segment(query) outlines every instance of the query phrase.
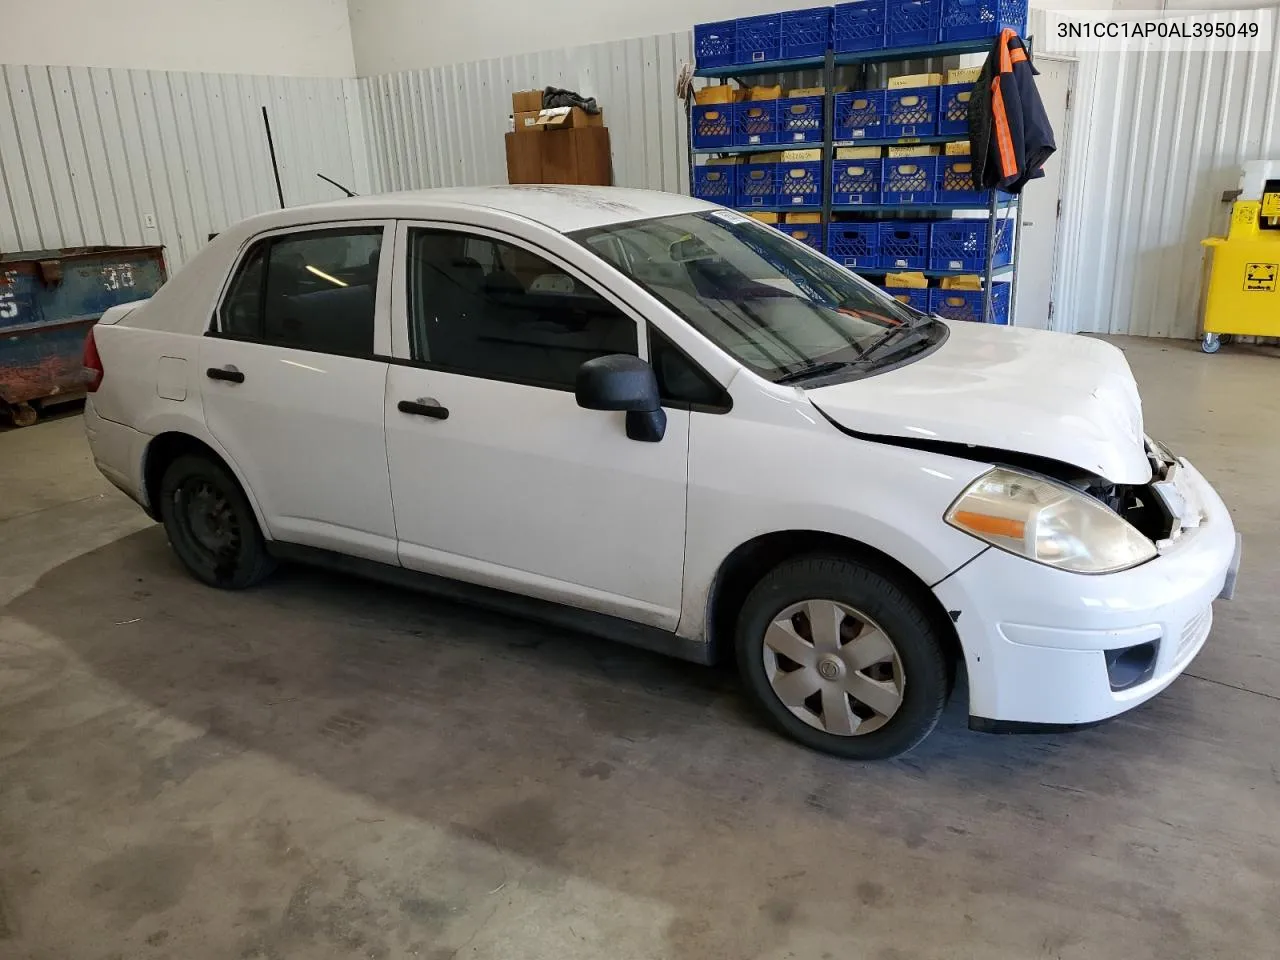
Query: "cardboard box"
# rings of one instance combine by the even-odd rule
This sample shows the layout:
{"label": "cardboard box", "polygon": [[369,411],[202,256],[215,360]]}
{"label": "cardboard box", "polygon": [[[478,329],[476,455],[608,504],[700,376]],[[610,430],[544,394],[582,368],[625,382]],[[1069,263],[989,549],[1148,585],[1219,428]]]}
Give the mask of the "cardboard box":
{"label": "cardboard box", "polygon": [[884,286],[890,288],[928,289],[928,281],[922,272],[901,272],[899,273],[887,273],[885,277]]}
{"label": "cardboard box", "polygon": [[589,114],[577,106],[544,109],[538,112],[534,125],[535,127],[550,130],[579,129],[589,127],[600,127],[604,126],[603,113]]}
{"label": "cardboard box", "polygon": [[913,87],[938,86],[942,85],[942,75],[937,73],[908,75],[891,78],[887,85],[889,89],[909,88]]}
{"label": "cardboard box", "polygon": [[796,97],[820,96],[825,95],[825,87],[818,86],[807,88],[796,88],[788,90],[786,96],[790,98]]}
{"label": "cardboard box", "polygon": [[720,165],[736,165],[744,162],[744,157],[740,155],[715,157],[706,159],[705,165],[717,166]]}
{"label": "cardboard box", "polygon": [[783,222],[790,224],[818,224],[822,223],[822,217],[821,213],[815,212],[809,212],[805,213],[787,213],[783,215]]}
{"label": "cardboard box", "polygon": [[880,146],[854,146],[852,147],[837,147],[835,153],[835,159],[847,160],[852,159],[879,159],[882,155]]}
{"label": "cardboard box", "polygon": [[611,185],[612,175],[609,133],[603,125],[565,130],[539,130],[536,136],[520,133],[507,133],[505,141],[509,183],[549,183]]}
{"label": "cardboard box", "polygon": [[512,93],[513,114],[517,114],[532,111],[537,111],[541,109],[543,104],[543,90],[531,90]]}
{"label": "cardboard box", "polygon": [[792,149],[781,151],[781,160],[784,162],[796,162],[819,161],[822,159],[822,152],[821,148],[811,148],[807,149]]}
{"label": "cardboard box", "polygon": [[742,156],[741,162],[745,164],[760,164],[777,163],[782,162],[782,152],[762,152]]}
{"label": "cardboard box", "polygon": [[946,73],[946,84],[968,83],[969,84],[976,83],[983,67],[977,65],[976,67],[958,68],[949,69]]}
{"label": "cardboard box", "polygon": [[601,125],[561,130],[549,130],[534,139],[541,143],[542,182],[551,183],[601,185],[612,185],[611,149],[608,129]]}
{"label": "cardboard box", "polygon": [[976,274],[968,274],[942,278],[940,285],[941,289],[974,291],[981,290],[981,277]]}
{"label": "cardboard box", "polygon": [[970,143],[967,139],[960,141],[956,141],[945,144],[945,156],[967,156],[971,153]]}
{"label": "cardboard box", "polygon": [[540,111],[535,110],[531,111],[522,111],[514,115],[514,128],[515,132],[532,132],[542,129],[538,126],[537,121]]}
{"label": "cardboard box", "polygon": [[779,214],[775,212],[753,212],[743,211],[750,217],[762,223],[776,226],[779,222]]}
{"label": "cardboard box", "polygon": [[938,156],[941,148],[937,145],[915,145],[913,146],[888,146],[888,157],[894,158]]}
{"label": "cardboard box", "polygon": [[780,99],[782,95],[782,88],[780,84],[771,86],[756,86],[750,87],[747,99],[754,101],[766,101]]}
{"label": "cardboard box", "polygon": [[695,91],[694,103],[700,105],[735,102],[736,96],[739,88],[726,84],[707,86]]}

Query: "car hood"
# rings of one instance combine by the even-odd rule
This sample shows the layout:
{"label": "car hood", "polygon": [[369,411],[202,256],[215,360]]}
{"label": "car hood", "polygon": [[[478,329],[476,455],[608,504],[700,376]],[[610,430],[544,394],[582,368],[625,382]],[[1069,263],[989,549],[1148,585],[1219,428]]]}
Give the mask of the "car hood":
{"label": "car hood", "polygon": [[839,426],[858,434],[906,439],[927,444],[952,443],[1034,455],[1077,466],[1115,483],[1140,484],[1150,481],[1151,470],[1146,453],[1140,401],[1136,384],[1123,353],[1109,344],[1084,337],[946,320],[951,334],[942,346],[918,360],[879,375],[805,391],[810,401]]}

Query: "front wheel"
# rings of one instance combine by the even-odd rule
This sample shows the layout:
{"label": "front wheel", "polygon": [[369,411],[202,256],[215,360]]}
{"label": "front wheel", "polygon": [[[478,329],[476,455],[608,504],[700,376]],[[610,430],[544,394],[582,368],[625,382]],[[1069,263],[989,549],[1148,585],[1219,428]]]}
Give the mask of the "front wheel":
{"label": "front wheel", "polygon": [[1205,333],[1202,338],[1201,345],[1202,351],[1207,354],[1214,354],[1218,352],[1223,341],[1217,333]]}
{"label": "front wheel", "polygon": [[777,728],[808,747],[847,758],[869,760],[893,757],[909,751],[931,733],[945,705],[949,686],[949,668],[937,630],[921,605],[889,577],[860,562],[840,558],[812,557],[786,562],[766,575],[748,596],[739,617],[736,641],[739,668],[750,694]]}
{"label": "front wheel", "polygon": [[170,541],[177,555],[192,574],[209,585],[229,589],[245,588],[261,581],[274,569],[274,562],[268,553],[251,507],[235,479],[224,466],[211,458],[198,454],[178,457],[165,471],[161,483],[160,512]]}

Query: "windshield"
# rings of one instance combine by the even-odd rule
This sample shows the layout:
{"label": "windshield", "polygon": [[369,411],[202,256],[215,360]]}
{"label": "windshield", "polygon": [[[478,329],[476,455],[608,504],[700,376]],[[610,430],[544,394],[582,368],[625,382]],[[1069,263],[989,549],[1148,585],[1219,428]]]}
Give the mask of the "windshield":
{"label": "windshield", "polygon": [[896,364],[919,355],[946,338],[946,326],[903,305],[865,281],[775,229],[730,210],[714,210],[615,225],[576,233],[574,238],[658,297],[716,344],[757,373],[775,382],[794,383],[843,378]]}

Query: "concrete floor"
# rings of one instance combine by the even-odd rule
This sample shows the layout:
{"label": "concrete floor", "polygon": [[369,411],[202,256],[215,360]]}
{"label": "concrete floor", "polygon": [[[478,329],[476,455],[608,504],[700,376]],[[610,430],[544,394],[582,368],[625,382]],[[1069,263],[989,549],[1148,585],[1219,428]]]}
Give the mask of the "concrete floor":
{"label": "concrete floor", "polygon": [[1280,535],[1275,493],[1280,467],[1280,355],[1240,346],[1209,359],[1182,342],[1122,340],[1142,386],[1150,430],[1193,458],[1231,504],[1247,547],[1238,600],[1221,606],[1211,640],[1189,672],[1153,703],[1096,730],[1041,739],[970,734],[957,702],[927,744],[902,761],[862,766],[811,754],[760,727],[728,674],[308,570],[288,569],[262,589],[234,595],[210,591],[184,576],[157,529],[93,471],[76,416],[0,435],[0,958],[550,958],[778,958],[1160,959],[1274,957],[1280,926],[1280,661],[1271,625],[1280,620]]}

